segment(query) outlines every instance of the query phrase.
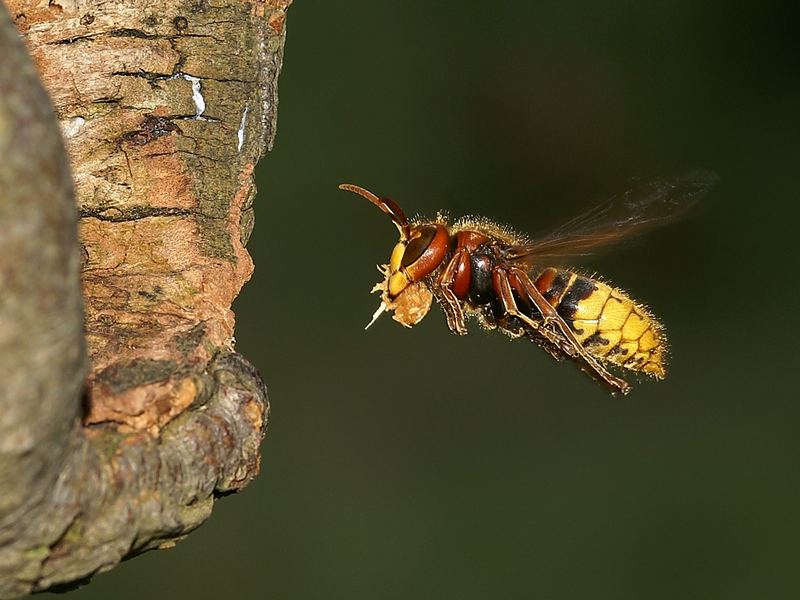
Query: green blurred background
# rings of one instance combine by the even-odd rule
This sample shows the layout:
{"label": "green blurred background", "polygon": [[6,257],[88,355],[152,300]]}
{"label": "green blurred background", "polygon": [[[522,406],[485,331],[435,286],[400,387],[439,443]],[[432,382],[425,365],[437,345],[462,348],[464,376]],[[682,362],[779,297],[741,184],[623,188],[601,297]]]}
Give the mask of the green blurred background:
{"label": "green blurred background", "polygon": [[[256,230],[249,245],[258,269],[236,304],[238,349],[260,368],[269,386],[272,414],[260,476],[243,494],[220,501],[211,520],[174,549],[137,557],[71,594],[75,598],[395,598],[720,599],[800,597],[797,348],[798,275],[796,269],[800,84],[797,2],[505,2],[315,2],[304,0],[290,7],[276,149],[260,164]],[[462,339],[449,334],[439,310],[411,331],[385,317],[366,333],[362,330],[379,301],[368,293],[397,236],[388,219],[363,200],[335,189],[348,180],[395,198],[410,213],[484,214],[535,234],[626,187],[632,177],[699,167],[717,171],[722,179],[701,216],[649,236],[637,246],[597,258],[588,265],[650,305],[667,325],[672,347],[671,374],[664,383],[642,382],[628,398],[612,398],[568,364],[556,364],[533,345],[479,332]]]}

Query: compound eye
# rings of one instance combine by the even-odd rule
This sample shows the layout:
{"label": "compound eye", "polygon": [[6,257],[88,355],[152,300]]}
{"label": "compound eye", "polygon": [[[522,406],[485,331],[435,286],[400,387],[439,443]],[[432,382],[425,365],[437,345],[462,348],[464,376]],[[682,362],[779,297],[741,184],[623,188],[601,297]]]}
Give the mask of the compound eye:
{"label": "compound eye", "polygon": [[429,246],[435,237],[438,229],[434,226],[427,225],[412,229],[411,234],[412,240],[407,244],[401,263],[402,267],[407,267],[418,260]]}

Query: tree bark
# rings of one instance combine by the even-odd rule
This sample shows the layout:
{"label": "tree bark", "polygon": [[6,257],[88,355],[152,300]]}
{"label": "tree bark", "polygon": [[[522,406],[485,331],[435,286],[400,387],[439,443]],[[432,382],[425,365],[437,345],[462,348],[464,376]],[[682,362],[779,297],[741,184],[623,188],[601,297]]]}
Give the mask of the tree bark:
{"label": "tree bark", "polygon": [[[137,552],[171,545],[208,518],[216,496],[241,489],[258,472],[260,443],[266,429],[268,406],[265,386],[253,367],[234,351],[231,303],[253,270],[245,246],[253,225],[253,168],[274,138],[286,8],[291,0],[257,0],[220,5],[204,0],[131,0],[110,3],[99,0],[7,0],[0,8],[0,254],[0,599],[82,581]],[[36,78],[37,68],[52,104]]]}

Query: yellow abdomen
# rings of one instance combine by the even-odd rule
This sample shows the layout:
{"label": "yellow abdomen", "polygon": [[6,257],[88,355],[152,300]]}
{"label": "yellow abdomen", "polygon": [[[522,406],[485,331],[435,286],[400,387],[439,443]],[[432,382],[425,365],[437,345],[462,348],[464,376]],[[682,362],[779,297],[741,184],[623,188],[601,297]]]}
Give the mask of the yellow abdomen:
{"label": "yellow abdomen", "polygon": [[536,278],[536,286],[564,320],[571,325],[577,338],[590,354],[601,360],[661,379],[665,376],[666,340],[662,327],[643,305],[637,303],[628,297],[626,293],[605,283],[565,270],[547,268]]}

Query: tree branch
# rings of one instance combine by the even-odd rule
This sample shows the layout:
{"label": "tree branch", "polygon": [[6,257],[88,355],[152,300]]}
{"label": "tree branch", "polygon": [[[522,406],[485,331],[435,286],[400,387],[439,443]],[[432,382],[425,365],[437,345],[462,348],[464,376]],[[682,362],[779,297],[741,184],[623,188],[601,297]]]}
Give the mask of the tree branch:
{"label": "tree branch", "polygon": [[0,401],[0,544],[7,524],[16,520],[29,497],[42,497],[52,485],[56,474],[51,465],[59,463],[78,415],[85,368],[76,219],[69,168],[50,103],[9,17],[0,5],[0,157],[0,270],[0,381],[3,387]]}
{"label": "tree branch", "polygon": [[[67,145],[80,217],[78,243],[69,175],[52,112],[5,11],[0,10],[0,154],[15,158],[0,163],[0,542],[0,598],[11,597],[82,580],[132,554],[172,544],[208,518],[216,496],[241,489],[256,473],[268,412],[266,389],[256,371],[232,349],[233,321],[230,305],[253,268],[244,246],[252,228],[253,168],[273,140],[286,10],[290,0],[267,0],[215,6],[204,0],[127,1],[123,2],[14,0],[6,3],[46,86]],[[82,320],[79,267],[86,315]]]}

